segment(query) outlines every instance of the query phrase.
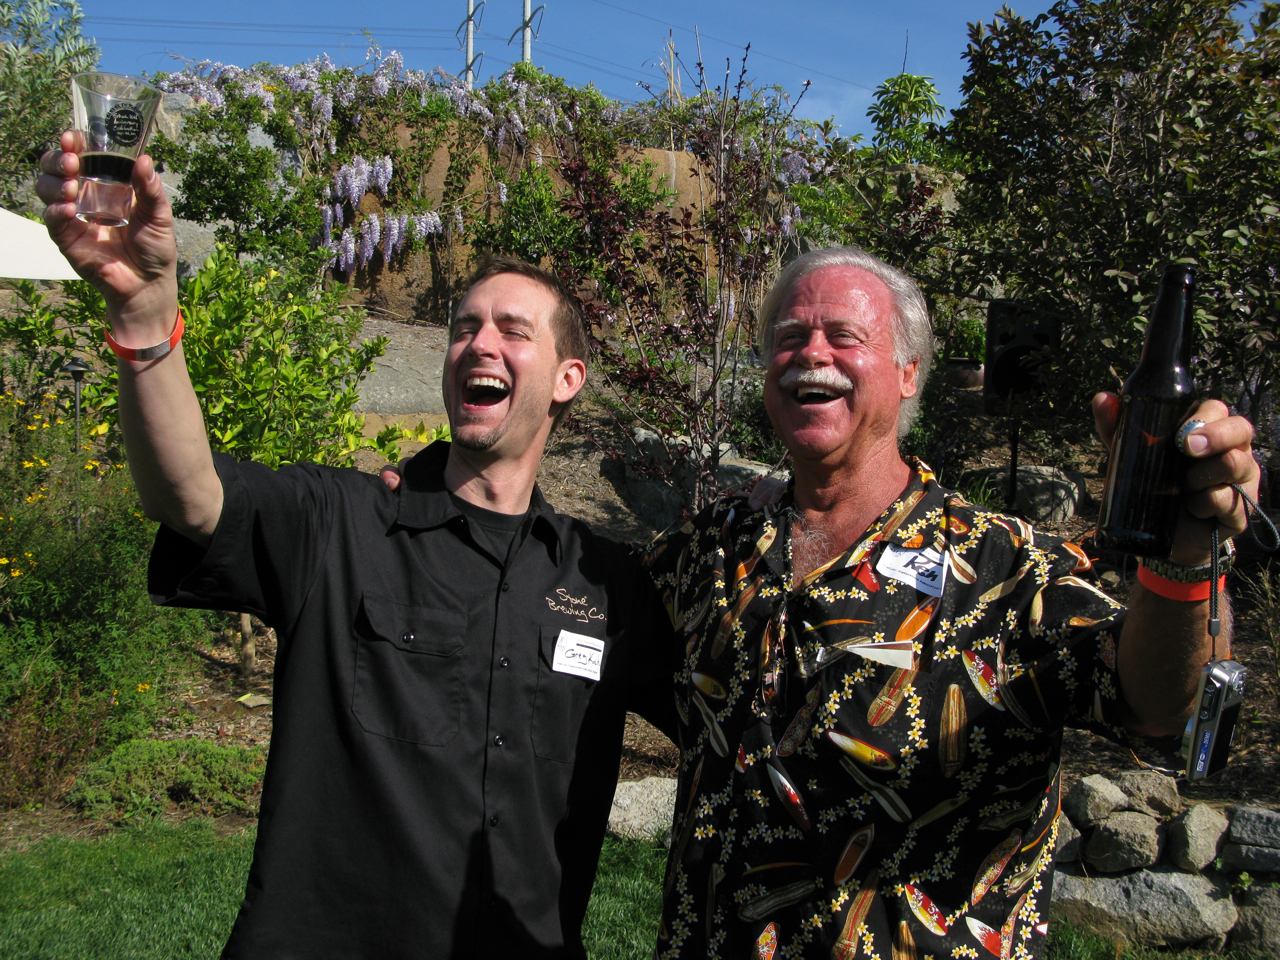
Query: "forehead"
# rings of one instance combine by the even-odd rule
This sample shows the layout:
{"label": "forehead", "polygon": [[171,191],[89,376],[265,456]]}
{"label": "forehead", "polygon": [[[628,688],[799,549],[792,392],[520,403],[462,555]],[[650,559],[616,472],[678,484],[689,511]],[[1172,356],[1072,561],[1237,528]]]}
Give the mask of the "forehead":
{"label": "forehead", "polygon": [[893,304],[891,292],[882,280],[867,271],[849,265],[830,265],[811,272],[800,278],[792,287],[779,310],[778,320],[840,319],[887,322],[892,315]]}
{"label": "forehead", "polygon": [[549,330],[557,303],[555,295],[543,284],[531,278],[512,273],[502,273],[484,278],[469,289],[456,310],[454,323],[467,316],[482,320],[492,318],[525,322],[539,329]]}

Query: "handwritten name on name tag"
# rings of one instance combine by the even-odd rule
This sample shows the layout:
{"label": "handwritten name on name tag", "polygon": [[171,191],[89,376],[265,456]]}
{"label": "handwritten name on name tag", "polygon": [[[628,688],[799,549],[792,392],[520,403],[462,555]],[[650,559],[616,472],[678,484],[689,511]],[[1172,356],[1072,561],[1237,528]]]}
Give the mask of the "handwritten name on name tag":
{"label": "handwritten name on name tag", "polygon": [[945,559],[937,550],[930,548],[911,550],[890,543],[885,549],[876,567],[878,573],[907,584],[928,596],[941,597],[946,573]]}
{"label": "handwritten name on name tag", "polygon": [[553,657],[552,667],[554,671],[573,675],[596,681],[600,679],[606,641],[564,630],[558,636]]}

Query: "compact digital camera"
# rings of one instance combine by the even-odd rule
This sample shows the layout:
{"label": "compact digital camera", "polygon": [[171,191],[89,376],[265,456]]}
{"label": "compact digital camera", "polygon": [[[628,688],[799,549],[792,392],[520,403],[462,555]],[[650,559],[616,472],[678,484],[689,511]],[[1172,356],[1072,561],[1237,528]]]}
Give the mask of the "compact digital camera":
{"label": "compact digital camera", "polygon": [[1195,710],[1184,733],[1182,751],[1186,761],[1186,776],[1189,781],[1197,781],[1220,772],[1227,764],[1244,696],[1247,669],[1234,660],[1219,660],[1205,665],[1201,676]]}

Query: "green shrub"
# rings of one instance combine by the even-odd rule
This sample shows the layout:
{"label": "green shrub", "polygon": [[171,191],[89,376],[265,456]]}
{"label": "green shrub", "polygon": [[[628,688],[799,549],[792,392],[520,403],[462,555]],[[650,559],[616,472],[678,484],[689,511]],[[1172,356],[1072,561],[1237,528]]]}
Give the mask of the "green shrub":
{"label": "green shrub", "polygon": [[206,615],[193,611],[157,610],[145,590],[146,563],[156,526],[143,518],[127,472],[84,444],[76,450],[66,394],[11,391],[0,398],[0,804],[22,804],[56,792],[71,769],[98,750],[146,730],[168,703],[167,691],[189,641],[207,633]]}
{"label": "green shrub", "polygon": [[[179,301],[187,323],[182,347],[214,449],[274,466],[291,461],[349,465],[356,449],[374,448],[393,461],[407,432],[392,426],[371,440],[361,436],[363,418],[354,411],[359,386],[385,348],[385,339],[358,343],[362,311],[344,304],[345,287],[317,291],[313,276],[241,262],[229,248],[220,245],[198,274],[183,284]],[[102,375],[85,379],[84,409],[110,443],[116,443],[116,360],[101,339],[104,301],[93,287],[81,281],[64,284],[62,302],[55,302],[31,282],[17,284],[17,308],[0,318],[0,339],[14,344],[1,373],[6,383],[31,384],[38,388],[57,382],[59,367],[74,349],[96,350]]]}
{"label": "green shrub", "polygon": [[226,746],[200,739],[160,741],[132,739],[118,746],[110,755],[83,768],[68,798],[92,818],[113,820],[146,819],[165,810],[171,803],[182,810],[216,816],[231,813],[256,816],[267,752],[259,747]]}

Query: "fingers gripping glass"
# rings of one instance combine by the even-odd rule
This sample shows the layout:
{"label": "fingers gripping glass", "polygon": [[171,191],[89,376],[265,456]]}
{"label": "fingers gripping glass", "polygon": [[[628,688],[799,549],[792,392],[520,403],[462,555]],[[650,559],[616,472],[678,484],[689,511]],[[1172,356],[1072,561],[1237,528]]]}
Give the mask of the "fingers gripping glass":
{"label": "fingers gripping glass", "polygon": [[80,167],[76,217],[86,222],[107,226],[127,225],[132,203],[131,177],[135,161],[145,148],[161,96],[160,91],[139,78],[93,71],[72,77],[72,105]]}

